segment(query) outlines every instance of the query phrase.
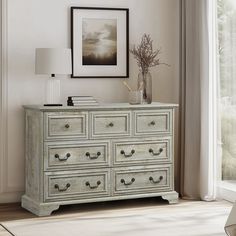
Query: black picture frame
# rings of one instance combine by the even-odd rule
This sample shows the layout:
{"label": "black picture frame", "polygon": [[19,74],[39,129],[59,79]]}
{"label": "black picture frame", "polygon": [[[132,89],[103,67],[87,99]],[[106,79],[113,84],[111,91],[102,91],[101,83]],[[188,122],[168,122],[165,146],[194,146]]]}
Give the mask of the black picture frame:
{"label": "black picture frame", "polygon": [[[129,78],[129,8],[110,8],[88,7],[71,7],[71,37],[72,59],[72,73],[71,78]],[[116,39],[107,39],[112,36],[106,36],[109,35],[116,35]],[[98,23],[102,30],[100,32],[94,30],[99,30]],[[104,39],[98,39],[103,35]],[[98,55],[94,53],[98,51]],[[112,23],[114,25],[108,25]]]}

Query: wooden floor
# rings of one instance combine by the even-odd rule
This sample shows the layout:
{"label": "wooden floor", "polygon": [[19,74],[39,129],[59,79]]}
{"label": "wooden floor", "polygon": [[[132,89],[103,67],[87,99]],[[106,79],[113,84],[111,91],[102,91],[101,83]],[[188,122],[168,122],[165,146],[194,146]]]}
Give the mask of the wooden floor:
{"label": "wooden floor", "polygon": [[30,218],[35,217],[34,215],[27,211],[22,208],[21,207],[20,203],[14,203],[12,204],[0,204],[0,222],[7,221]]}
{"label": "wooden floor", "polygon": [[[221,236],[225,235],[223,229],[228,215],[233,204],[226,202],[210,202],[190,201],[180,200],[180,204],[169,206],[167,202],[155,198],[141,199],[120,201],[62,206],[49,217],[44,217],[40,218],[21,208],[20,204],[14,204],[0,205],[0,223],[13,232],[18,235],[34,235],[35,231],[38,236],[45,235],[53,235],[57,230],[57,234],[62,235],[61,233],[70,231],[72,226],[74,230],[72,235],[77,235],[78,229],[82,232],[88,232],[88,228],[91,223],[101,231],[116,232],[116,228],[122,230],[122,234],[131,236],[130,232],[137,236],[137,234],[147,229],[140,224],[138,232],[135,231],[137,222],[144,222],[149,223],[148,232],[158,232],[159,235],[177,235],[173,228],[178,230],[178,235],[214,235]],[[0,236],[11,236],[14,235],[10,233],[0,225]],[[102,226],[109,221],[111,228],[105,229]],[[164,222],[169,229],[167,233],[165,228],[159,222]],[[94,231],[91,227],[90,234],[85,235],[95,236]],[[37,231],[38,227],[44,225],[41,232]],[[190,230],[186,233],[186,224],[188,224]],[[155,234],[146,234],[150,236]],[[106,235],[114,235],[112,234],[103,234]],[[22,221],[14,221],[16,220],[24,220]],[[199,234],[195,233],[199,230]],[[132,216],[127,218],[127,215]]]}
{"label": "wooden floor", "polygon": [[[128,206],[133,207],[142,205],[147,206],[151,205],[155,203],[162,204],[166,204],[166,201],[164,201],[158,198],[149,198],[145,199],[136,199],[119,201],[107,202],[103,202],[83,204],[74,205],[60,206],[59,210],[56,211],[51,214],[54,215],[59,215],[68,214],[76,212],[85,212],[103,209],[120,209],[125,208]],[[1,226],[1,222],[17,220],[24,219],[39,218],[33,214],[22,208],[20,203],[12,203],[10,204],[0,204],[0,236],[9,236],[13,235],[9,233]]]}
{"label": "wooden floor", "polygon": [[[92,215],[94,211],[107,210],[116,210],[116,209],[120,210],[129,208],[133,208],[142,206],[147,207],[152,206],[158,204],[158,206],[163,206],[168,205],[167,201],[164,201],[158,198],[145,198],[143,199],[138,199],[118,201],[83,204],[72,205],[62,206],[56,211],[52,213],[52,216],[62,216],[73,213],[87,213],[91,212]],[[10,236],[12,235],[3,228],[1,224],[6,221],[11,221],[23,219],[39,218],[21,207],[20,203],[15,203],[13,204],[0,204],[0,231],[0,236]],[[180,203],[187,202],[180,199]]]}
{"label": "wooden floor", "polygon": [[[164,205],[168,202],[158,198],[145,198],[143,199],[136,199],[119,201],[103,202],[94,203],[82,204],[72,205],[60,206],[59,210],[56,211],[51,214],[53,215],[57,215],[68,214],[76,212],[85,212],[97,210],[112,209],[120,209],[128,207],[126,206],[134,207],[142,205],[144,206],[148,206],[154,204]],[[13,203],[11,204],[0,204],[0,223],[6,221],[18,220],[21,219],[35,218],[38,217],[29,212],[21,207],[20,203]]]}

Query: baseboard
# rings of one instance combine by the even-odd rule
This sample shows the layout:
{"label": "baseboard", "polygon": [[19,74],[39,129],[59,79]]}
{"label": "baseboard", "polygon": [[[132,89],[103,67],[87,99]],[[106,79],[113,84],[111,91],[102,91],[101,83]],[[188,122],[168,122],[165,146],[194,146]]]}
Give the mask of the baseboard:
{"label": "baseboard", "polygon": [[3,203],[12,203],[19,202],[21,201],[21,197],[23,194],[23,192],[12,192],[10,193],[1,193],[0,196],[0,204]]}

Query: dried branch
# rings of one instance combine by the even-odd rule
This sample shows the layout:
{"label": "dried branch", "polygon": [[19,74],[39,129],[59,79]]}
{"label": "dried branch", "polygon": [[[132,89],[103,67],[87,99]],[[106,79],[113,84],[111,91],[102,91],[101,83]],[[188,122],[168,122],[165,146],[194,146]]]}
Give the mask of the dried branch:
{"label": "dried branch", "polygon": [[164,63],[162,63],[158,57],[158,56],[161,52],[161,49],[153,50],[153,45],[152,47],[153,41],[150,36],[151,35],[144,34],[142,37],[141,42],[139,45],[135,46],[135,45],[130,49],[130,53],[133,54],[137,62],[137,64],[140,70],[143,74],[148,72],[150,67],[154,67],[163,64],[169,66],[168,64]]}

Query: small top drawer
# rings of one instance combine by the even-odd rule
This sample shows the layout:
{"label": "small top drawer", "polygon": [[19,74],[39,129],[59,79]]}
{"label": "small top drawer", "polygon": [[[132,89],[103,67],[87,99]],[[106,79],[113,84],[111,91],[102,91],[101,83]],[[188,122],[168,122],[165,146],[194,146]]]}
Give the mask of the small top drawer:
{"label": "small top drawer", "polygon": [[164,134],[171,134],[172,132],[172,110],[149,111],[144,110],[142,111],[138,111],[134,112],[135,114],[135,135],[145,135]]}
{"label": "small top drawer", "polygon": [[66,112],[58,112],[56,113],[45,113],[45,136],[44,134],[45,139],[49,140],[50,139],[63,139],[82,138],[87,138],[88,134],[87,124],[88,116],[87,112],[72,112],[74,113]]}
{"label": "small top drawer", "polygon": [[92,124],[91,137],[93,138],[108,137],[112,137],[129,136],[131,135],[131,127],[130,122],[131,124],[131,112],[120,112],[112,111],[114,112],[109,111],[111,112],[93,112],[91,115]]}

